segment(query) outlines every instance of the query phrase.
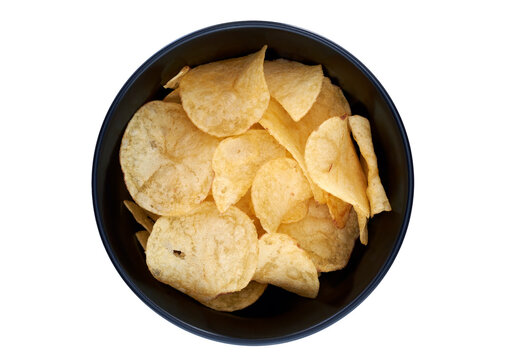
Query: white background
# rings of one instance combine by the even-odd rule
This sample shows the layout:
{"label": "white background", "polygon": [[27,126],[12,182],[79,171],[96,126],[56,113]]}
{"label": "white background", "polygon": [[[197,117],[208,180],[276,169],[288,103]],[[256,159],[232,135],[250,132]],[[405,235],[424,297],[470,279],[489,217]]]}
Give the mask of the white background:
{"label": "white background", "polygon": [[[505,2],[428,2],[423,6],[403,1],[282,2],[260,0],[256,2],[233,1],[97,2],[3,2],[0,6],[0,81],[1,127],[0,131],[2,248],[0,254],[0,358],[126,358],[151,359],[209,357],[227,359],[308,358],[378,359],[445,358],[510,358],[511,288],[510,184],[511,24]],[[253,348],[221,344],[192,335],[167,322],[142,303],[124,283],[112,265],[100,241],[93,214],[90,183],[93,152],[100,126],[111,102],[128,77],[152,54],[172,41],[195,30],[221,22],[249,19],[280,21],[308,29],[329,38],[351,52],[373,72],[391,95],[406,125],[414,157],[416,186],[413,213],[406,239],[393,266],[379,286],[356,310],[329,328],[304,339],[282,345]]]}

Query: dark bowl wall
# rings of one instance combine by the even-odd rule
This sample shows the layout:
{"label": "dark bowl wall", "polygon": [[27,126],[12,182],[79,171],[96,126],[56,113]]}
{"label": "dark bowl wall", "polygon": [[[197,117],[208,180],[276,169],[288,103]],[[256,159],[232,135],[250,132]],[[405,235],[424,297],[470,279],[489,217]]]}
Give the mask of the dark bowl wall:
{"label": "dark bowl wall", "polygon": [[[363,300],[383,277],[399,249],[410,215],[413,190],[413,170],[406,136],[397,112],[383,89],[366,69],[347,52],[329,41],[314,34],[282,24],[259,22],[241,22],[221,25],[199,31],[177,41],[163,49],[146,62],[126,83],[110,108],[99,137],[94,160],[93,179],[93,196],[98,226],[105,246],[115,266],[123,278],[139,297],[163,317],[190,331],[217,340],[238,343],[270,343],[294,339],[309,334],[326,326],[345,315]],[[139,228],[122,205],[122,200],[130,198],[124,184],[118,158],[118,153],[123,131],[135,111],[147,101],[163,98],[166,92],[161,86],[185,65],[193,66],[217,60],[244,55],[259,50],[264,44],[268,45],[267,58],[281,57],[309,64],[322,64],[325,74],[342,87],[352,107],[353,113],[368,117],[371,121],[374,141],[382,180],[394,211],[376,216],[369,224],[369,245],[365,247],[358,243],[347,268],[341,271],[320,275],[321,287],[317,299],[312,300],[299,297],[271,286],[256,304],[244,310],[230,314],[210,310],[170,287],[156,281],[146,268],[144,254],[133,235]]]}

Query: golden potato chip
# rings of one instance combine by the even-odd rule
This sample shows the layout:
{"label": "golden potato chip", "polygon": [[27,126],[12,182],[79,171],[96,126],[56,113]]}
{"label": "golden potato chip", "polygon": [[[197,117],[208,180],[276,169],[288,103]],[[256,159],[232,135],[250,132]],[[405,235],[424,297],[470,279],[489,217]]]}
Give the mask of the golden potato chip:
{"label": "golden potato chip", "polygon": [[379,174],[376,153],[375,155],[372,139],[370,125],[368,119],[357,115],[353,116],[350,116],[348,120],[352,135],[357,143],[362,157],[362,166],[366,175],[368,184],[367,186],[366,193],[370,204],[371,212],[371,217],[383,211],[391,211],[391,207],[380,179]]}
{"label": "golden potato chip", "polygon": [[251,190],[251,198],[255,213],[261,222],[262,227],[268,232],[275,232],[287,213],[301,203],[309,199],[312,195],[309,184],[298,164],[295,160],[287,158],[279,158],[267,162],[259,168],[254,179]]}
{"label": "golden potato chip", "polygon": [[336,226],[340,228],[344,227],[348,219],[352,205],[330,194],[328,194],[326,204],[328,208],[330,214]]}
{"label": "golden potato chip", "polygon": [[255,281],[251,281],[245,288],[240,291],[232,293],[222,294],[210,300],[204,300],[196,299],[204,305],[218,311],[231,312],[243,309],[255,303],[261,296],[264,292],[267,286],[266,284],[261,284]]}
{"label": "golden potato chip", "polygon": [[251,200],[251,194],[249,190],[235,205],[235,206],[249,216],[255,225],[258,236],[259,237],[266,233],[262,227],[260,222],[256,215],[255,214]]}
{"label": "golden potato chip", "polygon": [[184,66],[177,74],[164,85],[164,88],[171,89],[177,89],[179,86],[181,79],[189,72],[191,68],[188,66]]}
{"label": "golden potato chip", "polygon": [[282,219],[281,223],[288,224],[286,223],[291,223],[299,221],[305,217],[307,215],[308,211],[308,203],[304,201],[299,203],[298,204],[298,205],[291,209],[286,213]]}
{"label": "golden potato chip", "polygon": [[305,297],[316,298],[319,288],[319,281],[317,272],[314,264],[305,251],[299,248],[294,239],[285,234],[274,233],[263,235],[259,240],[259,257],[256,271],[253,279],[258,282],[271,284]]}
{"label": "golden potato chip", "polygon": [[223,214],[219,212],[215,204],[211,202],[205,202],[190,215],[175,217],[162,217],[156,222],[148,240],[146,252],[146,261],[150,271],[156,279],[171,286],[192,297],[197,296],[204,300],[209,300],[221,294],[239,291],[246,287],[252,278],[257,265],[258,243],[256,230],[250,218],[236,207],[231,207]]}
{"label": "golden potato chip", "polygon": [[264,76],[263,67],[266,45],[256,53],[242,57],[214,62],[196,67],[189,71],[181,80],[180,87],[181,99],[184,109],[194,124],[206,133],[220,137],[238,135],[244,132],[260,119],[267,107],[270,96]]}
{"label": "golden potato chip", "polygon": [[345,99],[340,89],[336,86],[331,84],[329,78],[323,78],[321,91],[312,107],[306,115],[298,122],[294,121],[280,104],[272,98],[265,113],[259,122],[277,141],[289,151],[300,166],[310,183],[311,189],[316,200],[321,203],[326,203],[327,194],[312,181],[307,171],[304,158],[305,146],[309,136],[319,125],[332,116],[341,116],[348,113],[349,109],[344,108]]}
{"label": "golden potato chip", "polygon": [[150,234],[148,231],[144,230],[143,231],[139,231],[135,233],[137,240],[140,244],[144,250],[146,250],[147,244],[148,239]]}
{"label": "golden potato chip", "polygon": [[359,231],[356,212],[350,209],[348,219],[345,226],[341,229],[334,224],[330,216],[327,206],[323,204],[319,204],[312,199],[309,202],[309,210],[307,216],[302,220],[298,222],[290,224],[281,224],[278,230],[279,233],[287,234],[297,241],[298,246],[307,252],[319,272],[325,272],[334,271],[344,268],[347,264],[355,244],[356,240],[359,235]]}
{"label": "golden potato chip", "polygon": [[278,59],[274,61],[265,61],[264,66],[264,72],[268,88],[271,96],[278,101],[294,121],[299,121],[310,109],[316,100],[321,90],[323,79],[323,73],[321,65],[309,66],[298,62],[282,59]]}
{"label": "golden potato chip", "polygon": [[132,201],[126,200],[123,203],[133,216],[136,221],[141,225],[148,231],[151,232],[155,221],[157,221],[152,218],[158,215],[152,214],[145,210]]}
{"label": "golden potato chip", "polygon": [[132,197],[136,203],[145,209],[160,215],[180,215],[189,212],[199,205],[207,196],[213,180],[213,172],[211,164],[213,155],[219,140],[197,129],[188,119],[181,105],[159,101],[152,101],[142,106],[134,115],[127,127],[122,140],[120,152],[120,161],[126,185]]}
{"label": "golden potato chip", "polygon": [[225,211],[229,206],[238,202],[251,186],[256,173],[260,166],[272,159],[280,158],[286,156],[287,151],[279,144],[275,140],[266,130],[250,130],[246,133],[238,136],[226,138],[220,142],[214,154],[212,165],[215,175],[212,187],[213,196],[218,207],[221,212]]}
{"label": "golden potato chip", "polygon": [[174,90],[173,91],[166,95],[162,101],[167,102],[179,104],[181,104],[180,92],[179,88]]}

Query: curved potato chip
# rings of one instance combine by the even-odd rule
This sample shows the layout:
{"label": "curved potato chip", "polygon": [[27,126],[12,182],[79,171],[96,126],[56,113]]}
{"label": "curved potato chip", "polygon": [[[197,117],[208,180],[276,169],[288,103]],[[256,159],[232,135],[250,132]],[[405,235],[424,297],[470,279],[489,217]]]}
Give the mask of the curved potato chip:
{"label": "curved potato chip", "polygon": [[245,288],[237,292],[225,294],[222,294],[210,300],[203,300],[197,299],[199,302],[208,307],[218,311],[231,312],[243,309],[253,304],[261,297],[267,286],[266,284],[261,284],[255,281],[251,281]]}
{"label": "curved potato chip", "polygon": [[148,239],[150,234],[148,231],[142,230],[144,231],[139,231],[135,233],[135,236],[140,244],[144,250],[146,250],[147,244]]}
{"label": "curved potato chip", "polygon": [[280,158],[286,156],[287,151],[265,130],[250,130],[246,133],[238,136],[227,138],[221,141],[216,150],[213,157],[212,165],[215,175],[212,187],[213,196],[218,207],[221,212],[225,211],[229,206],[238,202],[251,186],[256,173],[260,166],[272,159]]}
{"label": "curved potato chip", "polygon": [[214,203],[206,201],[193,214],[179,217],[162,217],[156,222],[147,244],[146,261],[150,271],[156,279],[173,287],[180,291],[193,297],[197,296],[204,300],[212,299],[220,294],[239,291],[246,287],[252,278],[257,265],[258,243],[256,230],[250,218],[240,210],[235,207],[231,207],[223,214],[219,212]]}
{"label": "curved potato chip", "polygon": [[348,219],[352,205],[328,193],[326,204],[328,208],[330,214],[336,226],[340,228],[344,227]]}
{"label": "curved potato chip", "polygon": [[308,112],[316,100],[321,90],[323,79],[323,73],[321,65],[309,66],[298,62],[282,59],[278,59],[274,61],[265,61],[264,66],[264,72],[270,95],[277,100],[288,113],[295,122],[301,120],[304,115]]}
{"label": "curved potato chip", "polygon": [[220,137],[238,135],[244,132],[260,119],[267,107],[270,96],[264,76],[263,67],[266,45],[261,50],[253,54],[243,57],[214,62],[196,67],[191,70],[181,79],[180,88],[182,104],[191,121],[200,129],[209,134]]}
{"label": "curved potato chip", "polygon": [[158,216],[147,211],[142,208],[132,201],[126,200],[123,203],[133,216],[136,221],[141,225],[149,232],[151,232],[155,221],[157,220]]}
{"label": "curved potato chip", "polygon": [[299,247],[307,252],[314,263],[318,271],[323,272],[335,271],[344,268],[347,264],[355,244],[356,240],[359,235],[359,230],[357,220],[357,216],[354,210],[349,211],[348,221],[342,229],[338,228],[333,222],[330,216],[328,208],[323,204],[319,204],[312,199],[309,202],[309,211],[307,216],[302,220],[296,223],[280,225],[278,232],[287,234],[296,240]]}
{"label": "curved potato chip", "polygon": [[188,66],[184,66],[179,72],[164,85],[164,88],[171,89],[177,89],[179,86],[181,79],[189,72],[191,68]]}
{"label": "curved potato chip", "polygon": [[305,297],[312,298],[316,298],[319,288],[319,281],[317,272],[314,264],[305,251],[299,248],[294,239],[285,234],[273,233],[263,235],[259,240],[259,255],[257,269],[254,275],[254,280],[263,283],[271,284]]}
{"label": "curved potato chip", "polygon": [[251,198],[255,213],[261,222],[262,227],[268,232],[275,232],[286,214],[297,206],[302,202],[306,202],[312,195],[309,184],[296,161],[288,158],[281,158],[267,161],[257,172],[252,185],[251,192]]}
{"label": "curved potato chip", "polygon": [[305,217],[307,215],[308,211],[308,203],[304,201],[305,202],[302,202],[298,203],[298,205],[288,211],[284,216],[281,221],[282,224],[293,223],[299,221]]}
{"label": "curved potato chip", "polygon": [[252,220],[256,228],[258,236],[259,237],[266,233],[262,227],[260,222],[256,215],[255,214],[251,200],[251,194],[252,193],[248,192],[235,204],[235,206],[249,216]]}
{"label": "curved potato chip", "polygon": [[350,116],[348,120],[352,135],[357,143],[362,157],[362,167],[367,177],[368,186],[367,186],[366,193],[370,204],[371,212],[371,217],[383,211],[391,211],[391,207],[388,199],[380,179],[379,174],[376,153],[375,155],[371,134],[370,125],[368,119],[357,115],[353,116]]}
{"label": "curved potato chip", "polygon": [[179,88],[172,91],[164,97],[162,101],[167,102],[179,104],[181,104],[180,93],[180,92]]}
{"label": "curved potato chip", "polygon": [[363,218],[368,218],[370,213],[369,203],[366,194],[367,182],[355,150],[348,127],[348,122],[346,118],[333,117],[324,122],[319,128],[310,135],[305,150],[305,159],[308,171],[313,181],[326,191],[353,206],[359,217],[360,230],[362,243],[366,244],[365,225]]}
{"label": "curved potato chip", "polygon": [[120,161],[127,188],[135,202],[145,209],[160,215],[180,215],[190,212],[200,204],[206,197],[212,184],[213,176],[211,161],[219,140],[198,130],[188,119],[181,105],[159,101],[153,101],[142,106],[135,114],[127,126],[122,141],[120,151]]}
{"label": "curved potato chip", "polygon": [[321,203],[326,203],[327,194],[319,187],[314,183],[308,173],[305,162],[304,157],[306,143],[309,136],[316,128],[326,120],[333,116],[341,116],[346,114],[350,110],[345,108],[345,99],[340,88],[332,84],[328,78],[324,77],[322,81],[322,85],[321,90],[315,102],[309,111],[299,122],[295,122],[278,102],[272,98],[265,113],[259,122],[277,141],[289,151],[300,166],[305,175],[309,181],[315,200]]}

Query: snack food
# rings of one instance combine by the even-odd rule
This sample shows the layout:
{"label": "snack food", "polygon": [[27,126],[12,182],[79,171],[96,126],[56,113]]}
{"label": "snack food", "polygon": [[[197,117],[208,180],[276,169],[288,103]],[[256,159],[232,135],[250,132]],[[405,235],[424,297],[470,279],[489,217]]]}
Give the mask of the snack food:
{"label": "snack food", "polygon": [[320,288],[319,273],[341,270],[347,266],[358,237],[364,245],[368,241],[367,221],[380,211],[392,211],[380,178],[368,119],[351,114],[351,108],[341,89],[325,76],[321,65],[307,65],[284,59],[265,61],[266,45],[260,51],[237,58],[218,61],[190,68],[185,66],[163,86],[171,90],[163,99],[146,103],[134,114],[125,131],[120,148],[120,162],[127,188],[134,201],[127,200],[123,203],[143,229],[134,234],[145,253],[147,267],[156,280],[171,286],[214,310],[232,312],[249,306],[260,298],[268,285],[277,286],[301,296],[315,299]]}

